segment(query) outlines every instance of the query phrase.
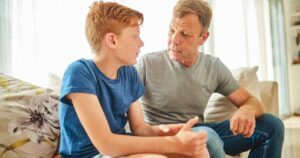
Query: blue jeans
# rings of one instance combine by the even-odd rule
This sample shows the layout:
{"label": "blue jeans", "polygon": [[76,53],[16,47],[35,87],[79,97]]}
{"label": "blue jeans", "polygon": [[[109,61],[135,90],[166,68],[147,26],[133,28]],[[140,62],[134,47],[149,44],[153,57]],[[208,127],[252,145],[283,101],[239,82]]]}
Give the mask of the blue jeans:
{"label": "blue jeans", "polygon": [[277,117],[270,114],[265,114],[256,120],[256,125],[255,130],[253,134],[250,138],[246,138],[240,135],[234,135],[230,130],[230,124],[229,120],[215,123],[204,123],[196,125],[198,126],[206,126],[211,128],[217,132],[219,136],[224,142],[224,149],[227,154],[233,156],[245,151],[250,150],[249,158],[281,158],[282,147],[284,139],[284,126],[282,121]]}
{"label": "blue jeans", "polygon": [[224,144],[223,142],[216,132],[212,129],[208,127],[204,126],[200,125],[202,126],[198,126],[191,129],[193,130],[191,131],[198,132],[202,130],[203,130],[207,132],[208,139],[207,140],[207,148],[209,152],[211,158],[225,158],[225,153],[223,148]]}

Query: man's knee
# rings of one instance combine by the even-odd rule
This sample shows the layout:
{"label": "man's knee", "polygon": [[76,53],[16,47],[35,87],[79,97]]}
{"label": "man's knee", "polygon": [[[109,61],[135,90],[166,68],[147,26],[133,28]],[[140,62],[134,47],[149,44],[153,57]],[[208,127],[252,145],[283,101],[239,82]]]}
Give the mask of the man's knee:
{"label": "man's knee", "polygon": [[207,137],[208,135],[207,142],[207,148],[211,157],[212,158],[224,158],[225,156],[225,152],[223,148],[224,144],[223,142],[217,133],[212,129],[208,127],[202,126],[198,126],[200,127],[194,127],[193,130],[194,131],[196,132],[201,131],[203,130],[207,132]]}
{"label": "man's knee", "polygon": [[[271,114],[264,114],[257,120],[257,124],[261,123],[265,124],[263,126],[267,126],[267,128],[268,129],[273,133],[277,140],[278,139],[283,141],[284,137],[284,128],[285,130],[284,126],[283,121],[279,118],[278,117]],[[266,127],[263,127],[265,128],[266,128]]]}

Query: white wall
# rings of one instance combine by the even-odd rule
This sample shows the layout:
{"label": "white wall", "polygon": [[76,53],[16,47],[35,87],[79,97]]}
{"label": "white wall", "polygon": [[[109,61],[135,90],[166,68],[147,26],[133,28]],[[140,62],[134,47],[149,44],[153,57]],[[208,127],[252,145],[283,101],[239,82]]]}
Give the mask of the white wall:
{"label": "white wall", "polygon": [[286,28],[286,40],[287,52],[288,62],[287,60],[288,66],[289,87],[290,99],[291,109],[291,113],[298,112],[300,112],[300,94],[299,96],[300,88],[300,64],[292,65],[296,49],[295,35],[299,32],[300,32],[300,29],[297,30],[291,27],[293,22],[291,17],[296,8],[296,6],[300,12],[300,3],[294,4],[293,2],[299,1],[297,0],[284,0]]}

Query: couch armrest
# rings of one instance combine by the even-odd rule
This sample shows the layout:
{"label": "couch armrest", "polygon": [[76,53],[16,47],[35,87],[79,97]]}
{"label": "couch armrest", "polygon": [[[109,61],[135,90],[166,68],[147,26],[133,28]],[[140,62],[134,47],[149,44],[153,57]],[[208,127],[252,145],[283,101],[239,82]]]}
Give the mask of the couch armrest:
{"label": "couch armrest", "polygon": [[278,95],[278,85],[276,81],[260,81],[259,84],[260,93],[260,97],[262,102],[265,106],[266,108],[266,112],[271,113],[277,116],[279,116]]}

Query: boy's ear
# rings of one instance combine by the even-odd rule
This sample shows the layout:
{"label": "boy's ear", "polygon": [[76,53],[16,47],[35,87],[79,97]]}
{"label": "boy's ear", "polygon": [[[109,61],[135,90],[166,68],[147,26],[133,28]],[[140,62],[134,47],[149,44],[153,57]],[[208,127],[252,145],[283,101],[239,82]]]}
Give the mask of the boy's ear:
{"label": "boy's ear", "polygon": [[104,38],[104,40],[106,44],[109,48],[115,48],[116,46],[116,42],[117,36],[113,33],[107,33]]}

